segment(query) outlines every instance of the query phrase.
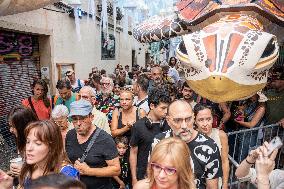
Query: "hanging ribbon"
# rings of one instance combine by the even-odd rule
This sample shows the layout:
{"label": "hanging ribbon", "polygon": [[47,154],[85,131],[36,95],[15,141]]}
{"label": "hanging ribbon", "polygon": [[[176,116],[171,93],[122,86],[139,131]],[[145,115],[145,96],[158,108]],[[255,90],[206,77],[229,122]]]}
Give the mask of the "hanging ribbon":
{"label": "hanging ribbon", "polygon": [[114,38],[116,38],[116,24],[117,10],[116,12],[117,6],[117,1],[114,0],[113,5],[113,18],[114,32]]}

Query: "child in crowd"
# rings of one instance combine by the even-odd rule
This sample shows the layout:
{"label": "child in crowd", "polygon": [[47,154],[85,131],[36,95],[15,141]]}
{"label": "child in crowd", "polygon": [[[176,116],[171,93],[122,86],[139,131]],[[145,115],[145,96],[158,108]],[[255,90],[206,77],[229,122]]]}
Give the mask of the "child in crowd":
{"label": "child in crowd", "polygon": [[115,138],[115,141],[119,155],[120,164],[121,168],[121,172],[119,176],[114,176],[113,183],[113,189],[129,189],[130,185],[130,180],[129,165],[127,149],[128,149],[128,141],[127,137],[123,136],[119,136]]}

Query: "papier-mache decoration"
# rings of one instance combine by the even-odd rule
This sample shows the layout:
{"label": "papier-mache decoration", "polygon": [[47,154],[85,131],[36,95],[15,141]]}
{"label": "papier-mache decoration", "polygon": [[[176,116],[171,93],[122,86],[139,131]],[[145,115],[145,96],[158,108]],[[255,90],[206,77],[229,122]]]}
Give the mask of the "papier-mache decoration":
{"label": "papier-mache decoration", "polygon": [[264,88],[267,82],[268,71],[273,66],[279,55],[279,51],[278,40],[283,40],[284,26],[284,5],[281,0],[220,0],[216,1],[206,0],[183,0],[176,4],[176,14],[165,17],[154,17],[147,20],[140,24],[134,29],[133,34],[136,39],[143,43],[158,41],[178,36],[182,36],[182,40],[177,47],[177,56],[184,66],[186,79],[190,87],[200,95],[209,99],[215,102],[224,102],[247,98]]}
{"label": "papier-mache decoration", "polygon": [[57,2],[59,2],[59,0],[20,0],[22,1],[16,0],[0,0],[0,16],[2,16],[20,13],[38,9],[41,8],[42,8],[50,4]]}

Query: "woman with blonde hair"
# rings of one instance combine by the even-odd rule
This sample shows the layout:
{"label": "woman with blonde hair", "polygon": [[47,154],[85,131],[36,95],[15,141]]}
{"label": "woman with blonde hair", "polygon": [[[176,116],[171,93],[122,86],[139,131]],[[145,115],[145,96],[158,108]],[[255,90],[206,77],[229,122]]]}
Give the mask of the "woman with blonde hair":
{"label": "woman with blonde hair", "polygon": [[133,105],[134,96],[133,92],[129,89],[125,88],[120,91],[120,96],[119,94],[120,100],[120,108],[118,108],[113,111],[111,127],[111,133],[113,137],[121,136],[125,136],[129,139],[127,140],[130,141],[131,131],[131,129],[133,125],[138,119],[146,116],[146,112],[142,109],[139,109]]}
{"label": "woman with blonde hair", "polygon": [[169,137],[171,138],[164,139],[156,145],[151,154],[149,163],[148,164],[148,175],[146,179],[138,181],[135,185],[133,189],[195,189],[194,177],[190,161],[190,153],[188,147],[185,142],[180,139]]}

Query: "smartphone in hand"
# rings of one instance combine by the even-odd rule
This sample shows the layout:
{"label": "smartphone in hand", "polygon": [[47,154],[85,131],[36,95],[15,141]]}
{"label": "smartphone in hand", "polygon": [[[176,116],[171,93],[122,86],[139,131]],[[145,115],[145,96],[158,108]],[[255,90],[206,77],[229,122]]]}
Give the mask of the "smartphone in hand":
{"label": "smartphone in hand", "polygon": [[268,149],[268,155],[272,155],[270,154],[276,149],[282,148],[281,147],[283,144],[281,139],[279,139],[281,138],[277,136],[275,137],[269,142]]}

